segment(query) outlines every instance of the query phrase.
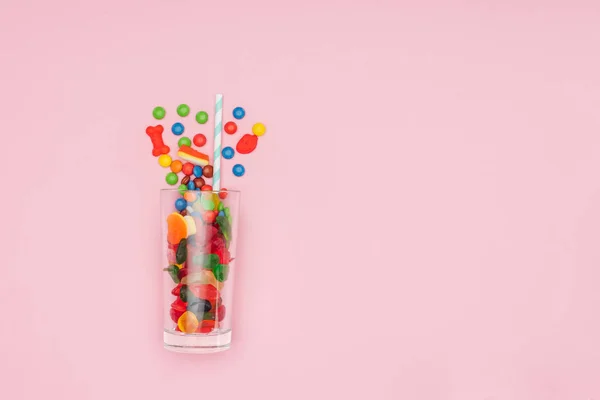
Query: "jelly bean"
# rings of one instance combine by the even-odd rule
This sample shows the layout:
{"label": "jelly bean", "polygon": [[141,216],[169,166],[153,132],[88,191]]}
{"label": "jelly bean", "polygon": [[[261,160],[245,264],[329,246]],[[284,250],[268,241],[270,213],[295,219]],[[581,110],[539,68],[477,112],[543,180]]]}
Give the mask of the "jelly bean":
{"label": "jelly bean", "polygon": [[170,168],[173,173],[177,173],[181,172],[182,168],[182,162],[178,160],[175,160],[171,162]]}
{"label": "jelly bean", "polygon": [[191,146],[191,140],[187,137],[181,137],[178,141],[178,145],[179,147],[184,146]]}
{"label": "jelly bean", "polygon": [[197,330],[199,326],[199,322],[195,314],[189,311],[185,311],[178,320],[177,324],[182,333],[192,333]]}
{"label": "jelly bean", "polygon": [[197,177],[202,177],[203,170],[202,166],[196,165],[193,169],[193,175]]}
{"label": "jelly bean", "polygon": [[231,121],[229,122],[227,122],[224,126],[224,131],[228,134],[232,135],[232,134],[236,133],[237,129],[237,126],[235,122]]}
{"label": "jelly bean", "polygon": [[259,123],[254,124],[252,128],[252,132],[257,136],[261,136],[265,134],[266,130],[266,129],[265,125],[259,122]]}
{"label": "jelly bean", "polygon": [[158,162],[160,166],[165,167],[165,168],[170,166],[172,161],[171,157],[168,154],[164,154],[158,157]]}
{"label": "jelly bean", "polygon": [[189,203],[193,203],[197,198],[196,194],[192,192],[185,192],[183,195],[184,199]]}
{"label": "jelly bean", "polygon": [[200,147],[201,147],[205,145],[207,141],[206,136],[202,134],[196,134],[193,138],[193,142],[195,146]]}
{"label": "jelly bean", "polygon": [[187,186],[184,184],[180,184],[178,188],[178,192],[182,195],[184,195],[184,194],[187,190]]}
{"label": "jelly bean", "polygon": [[216,301],[219,297],[219,293],[216,287],[212,285],[206,284],[188,284],[188,287],[191,293],[198,298],[211,301]]}
{"label": "jelly bean", "polygon": [[213,166],[211,165],[207,165],[203,167],[203,173],[204,177],[208,178],[212,178],[213,176]]}
{"label": "jelly bean", "polygon": [[175,208],[179,211],[185,210],[187,206],[187,204],[186,200],[180,198],[175,201]]}
{"label": "jelly bean", "polygon": [[201,111],[196,114],[196,121],[200,124],[205,124],[208,120],[208,115],[205,111]]}
{"label": "jelly bean", "polygon": [[233,110],[233,117],[239,120],[240,119],[241,119],[245,116],[245,112],[244,108],[240,107],[235,107]]}
{"label": "jelly bean", "polygon": [[188,115],[190,111],[190,109],[188,105],[186,104],[180,104],[177,108],[177,114],[182,117],[184,117]]}
{"label": "jelly bean", "polygon": [[181,135],[184,131],[184,125],[178,122],[173,124],[171,130],[174,135]]}
{"label": "jelly bean", "polygon": [[159,120],[163,119],[165,117],[166,113],[165,109],[162,107],[158,106],[154,108],[152,113],[153,113],[154,118],[158,119]]}
{"label": "jelly bean", "polygon": [[229,159],[233,158],[235,153],[232,147],[228,146],[224,148],[223,147],[222,154],[223,158],[228,159]]}
{"label": "jelly bean", "polygon": [[178,178],[176,174],[172,172],[171,172],[166,175],[166,182],[170,185],[174,185],[178,182]]}
{"label": "jelly bean", "polygon": [[239,140],[236,146],[236,151],[241,154],[248,154],[255,150],[257,146],[258,142],[258,136],[250,134],[244,134]]}
{"label": "jelly bean", "polygon": [[244,166],[240,164],[235,164],[232,170],[234,175],[238,177],[240,177],[244,175],[245,173],[245,168]]}
{"label": "jelly bean", "polygon": [[182,170],[184,174],[184,175],[189,176],[193,174],[194,164],[190,163],[191,162],[187,162],[182,166]]}
{"label": "jelly bean", "polygon": [[208,185],[206,184],[202,186],[200,190],[203,191],[212,191],[213,189],[211,185]]}
{"label": "jelly bean", "polygon": [[188,190],[195,190],[196,188],[196,187],[193,181],[190,181],[187,186]]}
{"label": "jelly bean", "polygon": [[222,188],[220,192],[219,193],[219,197],[222,199],[226,199],[227,195],[227,190],[226,188]]}

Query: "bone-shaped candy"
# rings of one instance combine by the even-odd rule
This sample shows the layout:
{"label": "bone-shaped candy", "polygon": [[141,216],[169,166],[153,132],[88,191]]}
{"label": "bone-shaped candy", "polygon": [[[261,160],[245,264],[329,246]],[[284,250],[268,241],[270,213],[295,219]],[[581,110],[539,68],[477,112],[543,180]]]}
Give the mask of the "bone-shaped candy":
{"label": "bone-shaped candy", "polygon": [[149,136],[153,146],[152,154],[156,157],[162,154],[168,154],[170,150],[168,146],[164,144],[162,136],[164,129],[162,125],[155,126],[149,126],[145,129],[148,136]]}

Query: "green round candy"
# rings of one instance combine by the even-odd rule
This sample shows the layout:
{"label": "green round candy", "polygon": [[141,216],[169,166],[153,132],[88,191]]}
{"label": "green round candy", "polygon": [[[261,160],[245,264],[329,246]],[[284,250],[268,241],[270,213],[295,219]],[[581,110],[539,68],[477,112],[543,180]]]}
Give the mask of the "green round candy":
{"label": "green round candy", "polygon": [[204,209],[208,211],[210,211],[214,210],[215,206],[214,202],[210,197],[202,196],[201,201],[201,203]]}
{"label": "green round candy", "polygon": [[191,146],[191,140],[187,137],[181,137],[178,142],[178,146],[180,147],[184,145],[187,146]]}
{"label": "green round candy", "polygon": [[189,106],[186,104],[180,104],[177,108],[177,114],[182,117],[186,117],[189,114],[190,110]]}
{"label": "green round candy", "polygon": [[166,182],[170,185],[175,185],[178,181],[178,177],[176,173],[171,172],[166,175]]}
{"label": "green round candy", "polygon": [[186,185],[182,184],[180,185],[179,185],[178,189],[179,193],[183,196],[184,194],[188,189]]}
{"label": "green round candy", "polygon": [[201,111],[196,114],[196,121],[200,124],[205,124],[208,120],[208,115],[205,111]]}
{"label": "green round candy", "polygon": [[158,106],[153,109],[153,117],[159,120],[163,119],[165,117],[166,113],[165,109],[162,107]]}

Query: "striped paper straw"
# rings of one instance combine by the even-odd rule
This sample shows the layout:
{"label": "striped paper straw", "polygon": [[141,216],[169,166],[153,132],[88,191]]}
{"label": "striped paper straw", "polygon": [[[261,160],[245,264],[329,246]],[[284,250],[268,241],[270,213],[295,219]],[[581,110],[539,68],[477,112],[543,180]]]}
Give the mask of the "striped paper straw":
{"label": "striped paper straw", "polygon": [[213,150],[214,148],[213,157],[213,190],[219,191],[221,187],[221,159],[222,125],[222,118],[223,96],[222,94],[216,94],[215,112],[214,135]]}

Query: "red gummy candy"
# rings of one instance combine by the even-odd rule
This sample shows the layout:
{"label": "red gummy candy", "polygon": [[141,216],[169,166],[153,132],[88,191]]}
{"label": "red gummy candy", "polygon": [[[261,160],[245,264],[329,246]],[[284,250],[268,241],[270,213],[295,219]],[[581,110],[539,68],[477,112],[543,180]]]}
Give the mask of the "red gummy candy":
{"label": "red gummy candy", "polygon": [[251,152],[256,149],[258,141],[258,136],[251,134],[246,134],[241,137],[236,146],[237,152],[241,154],[247,154]]}
{"label": "red gummy candy", "polygon": [[225,317],[226,313],[226,309],[224,305],[220,305],[217,310],[216,313],[217,318],[218,322],[221,322]]}
{"label": "red gummy candy", "polygon": [[178,297],[171,305],[171,308],[182,313],[186,311],[187,307],[186,303],[184,302]]}
{"label": "red gummy candy", "polygon": [[193,295],[201,299],[212,301],[216,300],[219,296],[218,290],[213,286],[209,284],[192,284],[187,286]]}
{"label": "red gummy candy", "polygon": [[180,291],[183,285],[182,284],[178,284],[171,292],[171,294],[175,296],[179,296],[180,295]]}
{"label": "red gummy candy", "polygon": [[170,311],[170,316],[173,321],[173,322],[177,323],[178,322],[179,318],[183,313],[185,311],[180,311],[173,308],[171,308]]}
{"label": "red gummy candy", "polygon": [[216,324],[214,320],[203,320],[201,322],[196,330],[197,333],[207,333],[211,332],[214,328]]}

